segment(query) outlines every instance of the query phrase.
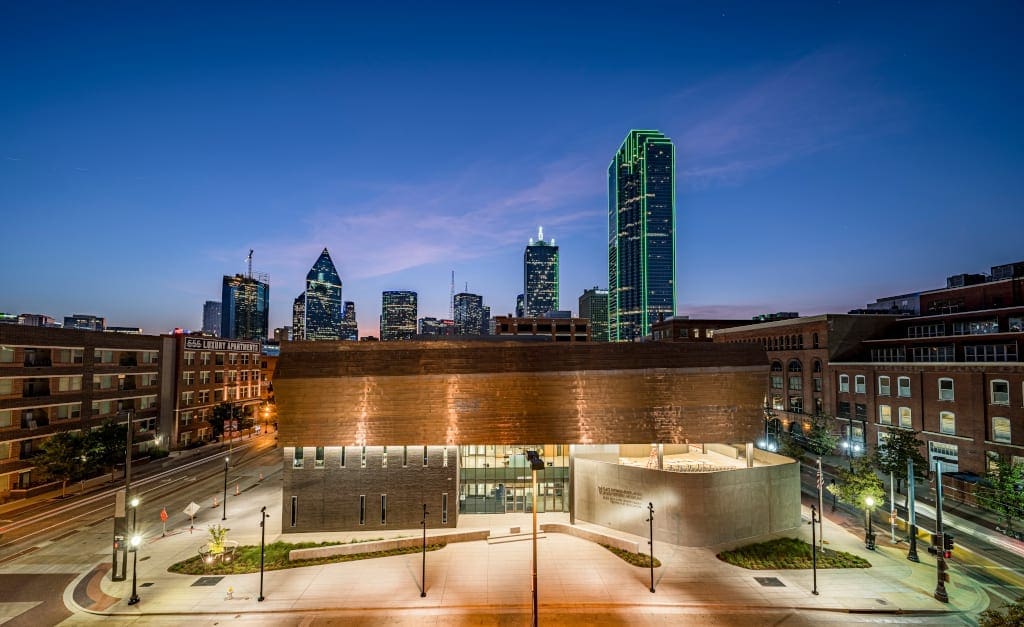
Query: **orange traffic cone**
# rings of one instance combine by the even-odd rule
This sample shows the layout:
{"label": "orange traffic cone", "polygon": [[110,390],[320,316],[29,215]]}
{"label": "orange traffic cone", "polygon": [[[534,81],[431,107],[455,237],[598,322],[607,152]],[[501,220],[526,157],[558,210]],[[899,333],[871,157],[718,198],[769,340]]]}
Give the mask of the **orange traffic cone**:
{"label": "orange traffic cone", "polygon": [[263,474],[264,473],[260,472],[258,481],[261,482],[263,481]]}
{"label": "orange traffic cone", "polygon": [[213,502],[212,507],[214,508],[218,507],[218,500],[216,496],[213,497]]}
{"label": "orange traffic cone", "polygon": [[239,485],[240,484],[236,483],[235,496],[241,495],[240,494]]}

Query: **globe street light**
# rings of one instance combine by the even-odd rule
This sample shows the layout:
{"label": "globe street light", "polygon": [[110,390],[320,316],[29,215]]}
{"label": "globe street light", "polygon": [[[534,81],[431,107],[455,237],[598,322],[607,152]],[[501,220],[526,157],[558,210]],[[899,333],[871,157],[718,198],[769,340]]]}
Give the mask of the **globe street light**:
{"label": "globe street light", "polygon": [[141,543],[141,536],[136,534],[132,536],[130,543],[133,554],[133,567],[132,590],[132,594],[128,602],[129,605],[133,605],[138,603],[140,599],[137,593],[137,557],[138,547]]}
{"label": "globe street light", "polygon": [[864,500],[865,505],[866,525],[866,532],[865,545],[868,550],[875,550],[875,543],[874,534],[872,530],[871,511],[875,504],[874,498],[868,495]]}

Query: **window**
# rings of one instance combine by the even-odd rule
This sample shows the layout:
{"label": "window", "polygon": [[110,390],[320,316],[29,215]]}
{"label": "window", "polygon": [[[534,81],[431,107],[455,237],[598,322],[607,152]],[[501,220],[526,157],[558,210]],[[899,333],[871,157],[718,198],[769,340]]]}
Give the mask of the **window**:
{"label": "window", "polygon": [[408,465],[408,446],[403,446],[403,467],[409,466]]}
{"label": "window", "polygon": [[802,390],[802,377],[799,375],[791,375],[789,378],[789,390]]}
{"label": "window", "polygon": [[789,411],[796,413],[803,413],[802,402],[802,396],[789,396]]}
{"label": "window", "polygon": [[890,396],[890,376],[878,376],[878,395],[885,396]]}
{"label": "window", "polygon": [[947,345],[914,347],[910,349],[910,361],[915,362],[948,362],[955,361],[955,350],[952,344]]}
{"label": "window", "polygon": [[181,406],[186,407],[192,405],[194,396],[194,392],[188,391],[190,392],[181,392]]}
{"label": "window", "polygon": [[235,353],[229,353],[228,356],[228,364],[231,365],[236,365],[238,360],[238,355]]}
{"label": "window", "polygon": [[293,468],[300,469],[298,468],[303,468],[303,447],[295,447],[293,457]]}
{"label": "window", "polygon": [[192,385],[195,379],[195,375],[194,371],[184,371],[182,376],[184,385]]}
{"label": "window", "polygon": [[954,381],[950,378],[940,378],[938,382],[939,392],[939,400],[948,401],[953,401],[955,397],[954,392]]}
{"label": "window", "polygon": [[774,372],[782,372],[782,367],[781,362],[777,361],[773,361],[771,365],[771,371]]}
{"label": "window", "polygon": [[783,377],[779,375],[771,375],[770,379],[771,381],[771,389],[783,389]]}
{"label": "window", "polygon": [[427,446],[423,446],[422,464],[425,468],[428,464],[428,448]]}
{"label": "window", "polygon": [[366,446],[361,446],[360,467],[365,469],[367,465],[367,455]]}
{"label": "window", "polygon": [[214,364],[218,366],[223,366],[225,363],[225,357],[224,353],[216,353],[214,356]]}
{"label": "window", "polygon": [[902,362],[906,361],[906,350],[902,347],[893,347],[887,348],[871,349],[871,362]]}
{"label": "window", "polygon": [[909,377],[898,377],[898,396],[903,397],[911,397],[910,379]]}
{"label": "window", "polygon": [[788,371],[791,373],[797,373],[802,372],[802,364],[797,360],[791,360],[788,365]]}
{"label": "window", "polygon": [[816,373],[820,373],[822,372],[822,368],[821,361],[819,360],[814,360],[813,365],[813,372]]}
{"label": "window", "polygon": [[290,526],[295,528],[297,519],[297,496],[291,496],[291,509]]}
{"label": "window", "polygon": [[381,498],[381,523],[382,525],[386,524],[387,502],[387,495],[382,493]]}
{"label": "window", "polygon": [[912,428],[912,412],[911,408],[907,407],[899,407],[899,426],[905,428]]}
{"label": "window", "polygon": [[387,446],[383,447],[382,456],[382,462],[381,467],[383,468],[387,468],[388,462],[388,461]]}
{"label": "window", "polygon": [[992,440],[996,442],[1011,444],[1011,432],[1010,419],[1003,417],[992,417]]}
{"label": "window", "polygon": [[867,420],[867,408],[866,404],[860,403],[855,403],[855,417],[859,420]]}
{"label": "window", "polygon": [[201,365],[209,365],[210,363],[210,355],[212,355],[208,352],[202,352],[200,356],[200,361]]}
{"label": "window", "polygon": [[879,413],[879,423],[885,425],[891,425],[892,421],[891,406],[887,405],[879,405],[878,409]]}
{"label": "window", "polygon": [[359,500],[359,525],[365,525],[365,502],[366,498],[365,495],[360,495]]}
{"label": "window", "polygon": [[945,335],[945,327],[944,323],[935,323],[937,324],[919,325],[908,327],[907,334],[909,338],[932,337],[939,337]]}
{"label": "window", "polygon": [[863,375],[855,375],[855,393],[860,394],[864,394],[866,391],[866,377]]}
{"label": "window", "polygon": [[444,467],[448,467],[448,447],[444,447],[443,450],[442,466]]}
{"label": "window", "polygon": [[964,346],[964,360],[970,362],[994,362],[1017,361],[1018,357],[1017,344],[1007,344]]}
{"label": "window", "polygon": [[1005,380],[993,380],[991,383],[991,404],[1010,405],[1009,394],[1009,383]]}
{"label": "window", "polygon": [[812,341],[813,347],[815,349],[819,348],[819,337],[818,333],[813,333],[812,337]]}
{"label": "window", "polygon": [[838,417],[843,418],[850,419],[850,403],[847,401],[841,401],[838,403],[838,407],[837,411]]}
{"label": "window", "polygon": [[841,374],[839,378],[839,392],[849,392],[849,376],[845,374]]}
{"label": "window", "polygon": [[325,451],[324,447],[315,447],[315,453],[314,468],[325,468]]}
{"label": "window", "polygon": [[1008,332],[1024,332],[1024,317],[1017,316],[1019,317],[1008,317]]}
{"label": "window", "polygon": [[822,381],[821,377],[814,377],[813,380],[814,392],[822,392]]}
{"label": "window", "polygon": [[447,509],[448,511],[448,494],[443,492],[442,497],[442,509],[441,514],[442,520],[441,519],[442,525],[447,524],[448,518]]}
{"label": "window", "polygon": [[941,412],[939,417],[940,425],[940,433],[944,434],[953,435],[955,434],[955,428],[956,424],[955,419],[955,414],[952,412],[945,411]]}

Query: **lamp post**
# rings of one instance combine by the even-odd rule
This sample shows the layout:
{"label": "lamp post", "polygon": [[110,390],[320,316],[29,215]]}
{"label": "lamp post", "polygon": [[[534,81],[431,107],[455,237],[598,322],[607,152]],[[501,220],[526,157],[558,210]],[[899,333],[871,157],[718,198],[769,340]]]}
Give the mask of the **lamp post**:
{"label": "lamp post", "polygon": [[649,535],[650,557],[650,592],[655,593],[654,580],[654,566],[653,543],[653,526],[654,510],[653,503],[649,502],[648,508],[649,512],[649,517],[647,521],[649,524]]}
{"label": "lamp post", "polygon": [[137,535],[133,535],[130,542],[133,555],[133,566],[132,589],[132,593],[127,604],[132,605],[139,603],[140,599],[137,593],[137,557],[138,547],[141,543],[141,536]]}
{"label": "lamp post", "polygon": [[538,600],[537,567],[537,509],[536,505],[537,489],[537,470],[544,470],[544,463],[537,451],[526,451],[527,459],[529,460],[532,472],[532,524],[533,528],[532,539],[532,612],[533,626],[537,627],[538,623]]}
{"label": "lamp post", "polygon": [[258,602],[262,602],[265,598],[263,594],[264,572],[265,550],[265,521],[269,516],[266,512],[266,506],[263,506],[260,511],[261,520],[260,521],[261,534],[260,555],[260,590],[258,598]]}
{"label": "lamp post", "polygon": [[421,598],[426,596],[425,587],[425,568],[426,546],[426,518],[428,513],[426,504],[422,504],[423,510],[423,516],[421,524],[423,528],[422,553],[421,587]]}
{"label": "lamp post", "polygon": [[[778,449],[777,444],[773,442],[770,433],[770,426],[774,417],[774,413],[771,406],[766,400],[763,410],[764,414],[764,433],[763,438],[758,448],[772,452],[774,452]],[[776,441],[778,438],[778,433],[773,434],[776,436]]]}
{"label": "lamp post", "polygon": [[229,459],[230,459],[227,455],[224,460],[224,469],[223,492],[223,508],[222,521],[226,521],[226,508],[227,486],[228,477]]}
{"label": "lamp post", "polygon": [[909,547],[907,559],[913,562],[919,562],[919,558],[917,554],[917,532],[915,510],[915,489],[914,466],[913,459],[909,457],[907,461],[908,467],[908,517],[909,539]]}
{"label": "lamp post", "polygon": [[812,538],[812,565],[813,581],[812,594],[814,595],[818,595],[816,574],[817,564],[817,542],[815,525],[820,521],[815,505],[811,504],[811,516]]}
{"label": "lamp post", "polygon": [[874,498],[868,495],[864,500],[865,505],[866,527],[865,547],[869,550],[875,550],[875,545],[874,534],[872,529],[871,510],[875,504]]}
{"label": "lamp post", "polygon": [[935,599],[944,603],[948,603],[948,595],[944,585],[948,576],[944,553],[944,533],[942,519],[942,464],[946,459],[935,457],[936,467],[936,543],[937,584],[933,595]]}

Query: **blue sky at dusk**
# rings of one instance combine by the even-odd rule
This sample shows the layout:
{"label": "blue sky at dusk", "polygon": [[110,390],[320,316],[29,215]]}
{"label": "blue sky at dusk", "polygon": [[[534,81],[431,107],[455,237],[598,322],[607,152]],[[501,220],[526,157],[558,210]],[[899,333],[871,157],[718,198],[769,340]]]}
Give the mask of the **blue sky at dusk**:
{"label": "blue sky at dusk", "polygon": [[878,297],[943,286],[945,276],[1024,259],[1024,123],[1021,115],[1024,92],[1024,6],[1019,3],[614,3],[478,3],[296,4],[84,3],[8,2],[0,6],[0,311],[62,316],[87,312],[154,333],[200,326],[203,301],[220,299],[221,276],[245,271],[245,255],[254,248],[254,267],[271,277],[271,327],[291,324],[291,303],[323,246],[329,248],[344,283],[343,298],[356,301],[361,334],[375,334],[383,289],[419,291],[419,316],[447,317],[450,270],[460,290],[481,293],[494,314],[511,312],[522,285],[522,250],[539,225],[561,246],[561,307],[574,310],[583,288],[607,285],[607,166],[629,128],[659,128],[677,147],[677,276],[680,314],[742,318],[769,311],[844,312]]}

